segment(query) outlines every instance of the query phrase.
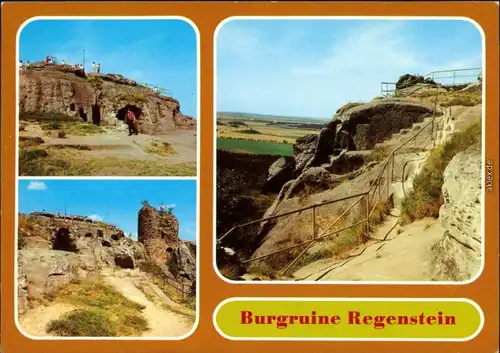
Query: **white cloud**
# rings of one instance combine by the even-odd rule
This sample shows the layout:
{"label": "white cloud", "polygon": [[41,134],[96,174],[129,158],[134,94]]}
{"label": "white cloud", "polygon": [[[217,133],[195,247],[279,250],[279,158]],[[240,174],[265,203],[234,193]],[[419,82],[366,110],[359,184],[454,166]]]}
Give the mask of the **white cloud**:
{"label": "white cloud", "polygon": [[171,204],[164,206],[167,208],[171,208],[172,209],[176,207],[176,204]]}
{"label": "white cloud", "polygon": [[[430,45],[426,46],[419,42],[406,21],[368,21],[359,25],[348,27],[338,32],[322,33],[320,41],[324,44],[320,50],[313,48],[317,43],[313,32],[307,32],[307,25],[300,29],[305,35],[300,41],[292,28],[282,33],[284,41],[272,47],[268,37],[275,38],[274,32],[263,33],[253,27],[240,25],[222,29],[218,39],[217,106],[218,111],[239,111],[271,114],[329,118],[342,105],[351,101],[368,101],[381,94],[380,87],[382,81],[394,82],[405,73],[424,74],[443,68],[452,69],[471,66],[478,58],[472,55],[454,51],[446,55]],[[307,37],[316,44],[309,46]]]}
{"label": "white cloud", "polygon": [[103,220],[101,216],[97,215],[93,214],[95,215],[90,215],[88,218],[94,221],[101,221]]}
{"label": "white cloud", "polygon": [[35,181],[31,181],[27,187],[28,190],[40,191],[41,190],[46,190],[47,188],[46,184],[43,182]]}

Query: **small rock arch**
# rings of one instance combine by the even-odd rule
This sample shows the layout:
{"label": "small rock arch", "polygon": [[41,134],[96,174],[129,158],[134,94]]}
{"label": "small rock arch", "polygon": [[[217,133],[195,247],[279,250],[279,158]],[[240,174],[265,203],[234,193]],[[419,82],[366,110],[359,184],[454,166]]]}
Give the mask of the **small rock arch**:
{"label": "small rock arch", "polygon": [[92,120],[93,124],[100,126],[101,120],[101,108],[99,104],[93,104],[92,106],[91,104]]}
{"label": "small rock arch", "polygon": [[126,121],[126,114],[128,109],[130,109],[135,115],[137,119],[141,119],[140,118],[143,114],[142,109],[134,105],[128,104],[123,107],[117,111],[116,116],[117,119],[122,121]]}
{"label": "small rock arch", "polygon": [[77,247],[75,243],[70,234],[70,230],[68,228],[60,227],[55,233],[52,240],[52,249],[55,250],[65,251],[72,252],[77,252]]}

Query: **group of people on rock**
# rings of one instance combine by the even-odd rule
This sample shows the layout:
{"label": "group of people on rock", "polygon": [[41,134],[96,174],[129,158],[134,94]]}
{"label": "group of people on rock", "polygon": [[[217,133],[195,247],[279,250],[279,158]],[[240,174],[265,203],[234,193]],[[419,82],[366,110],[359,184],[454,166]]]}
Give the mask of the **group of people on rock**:
{"label": "group of people on rock", "polygon": [[100,73],[100,63],[97,63],[93,62],[92,65],[92,71],[95,73]]}
{"label": "group of people on rock", "polygon": [[50,56],[46,56],[45,59],[45,63],[48,64],[57,64],[57,60],[56,57]]}
{"label": "group of people on rock", "polygon": [[20,60],[19,63],[19,70],[21,71],[25,71],[23,70],[29,69],[31,68],[31,64],[30,61],[28,61],[25,63],[24,64],[22,60]]}

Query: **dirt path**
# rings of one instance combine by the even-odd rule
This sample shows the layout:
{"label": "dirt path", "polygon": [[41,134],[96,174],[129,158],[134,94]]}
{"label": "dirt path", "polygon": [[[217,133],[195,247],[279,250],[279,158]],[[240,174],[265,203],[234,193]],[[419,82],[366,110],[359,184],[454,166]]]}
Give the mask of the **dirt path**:
{"label": "dirt path", "polygon": [[304,280],[325,281],[431,281],[430,269],[432,265],[431,250],[432,246],[442,237],[444,230],[436,219],[426,219],[415,222],[404,228],[397,226],[394,217],[385,222],[373,236],[378,239],[385,239],[385,241],[373,241],[350,252],[349,257],[343,260],[328,260],[318,261],[302,268],[294,273],[294,277]]}
{"label": "dirt path", "polygon": [[[80,136],[68,135],[64,138],[59,138],[42,130],[40,126],[36,124],[28,124],[24,127],[24,131],[20,132],[20,136],[35,137],[42,137],[45,141],[44,145],[50,146],[63,145],[81,145],[89,147],[91,151],[82,151],[82,153],[89,156],[106,157],[106,156],[133,159],[165,160],[172,164],[183,163],[195,163],[197,160],[197,140],[194,131],[175,131],[168,134],[159,136],[143,135],[142,134],[129,136],[126,131],[119,131],[111,129],[104,129],[105,133],[86,136]],[[177,154],[168,156],[162,156],[152,153],[146,151],[152,140],[169,143]]]}
{"label": "dirt path", "polygon": [[[106,283],[112,286],[129,299],[145,306],[145,309],[141,312],[148,323],[150,330],[144,332],[143,337],[179,337],[185,335],[192,329],[194,321],[195,314],[192,310],[184,308],[174,302],[169,298],[140,271],[104,271],[102,274]],[[42,337],[48,337],[52,335],[46,333],[46,328],[49,322],[77,308],[64,303],[56,303],[45,306],[40,306],[30,310],[19,317],[19,323],[23,331],[28,335]]]}
{"label": "dirt path", "polygon": [[75,309],[73,306],[67,304],[55,303],[48,306],[42,306],[32,309],[24,315],[19,316],[19,323],[23,331],[28,335],[42,337],[50,337],[54,335],[46,334],[46,328],[49,322],[62,315]]}
{"label": "dirt path", "polygon": [[145,306],[145,309],[141,312],[149,324],[150,330],[143,334],[144,337],[178,337],[187,334],[191,329],[193,324],[186,316],[168,309],[168,306],[175,307],[175,304],[171,301],[165,303],[167,306],[159,304],[159,300],[153,300],[151,295],[146,296],[144,292],[136,286],[137,281],[141,279],[128,272],[124,271],[120,271],[112,274],[105,274],[105,281],[119,291],[126,297],[131,300]]}
{"label": "dirt path", "polygon": [[[301,268],[293,274],[294,278],[302,280],[327,281],[432,281],[432,247],[442,238],[445,230],[437,219],[426,219],[415,222],[405,227],[399,226],[399,220],[402,202],[412,190],[414,178],[419,174],[434,144],[431,144],[419,153],[410,153],[400,181],[394,182],[391,187],[391,193],[394,205],[389,216],[370,237],[375,239],[347,253],[343,257],[316,261]],[[459,122],[463,120],[470,120],[472,116],[478,112],[478,108],[471,109],[455,107],[455,115],[450,116],[449,111],[445,112],[440,129],[436,132],[437,138],[436,145],[446,142],[455,130]]]}

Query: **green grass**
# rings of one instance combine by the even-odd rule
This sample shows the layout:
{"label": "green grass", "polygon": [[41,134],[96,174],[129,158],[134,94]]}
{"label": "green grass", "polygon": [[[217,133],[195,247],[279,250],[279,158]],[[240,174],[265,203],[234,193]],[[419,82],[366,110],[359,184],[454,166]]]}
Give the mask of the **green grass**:
{"label": "green grass", "polygon": [[291,144],[287,144],[275,142],[260,141],[252,140],[245,140],[231,139],[217,138],[217,148],[223,150],[242,152],[246,153],[261,154],[278,155],[289,156],[293,155],[293,147]]}
{"label": "green grass", "polygon": [[112,337],[117,335],[117,331],[109,317],[103,311],[94,309],[79,309],[66,314],[58,319],[50,321],[46,329],[47,333],[55,334],[56,336],[71,337]]}
{"label": "green grass", "polygon": [[53,123],[51,124],[74,122],[80,122],[83,120],[79,117],[75,116],[71,116],[64,114],[60,113],[48,112],[23,112],[19,114],[19,120],[22,121],[33,122],[48,123],[46,124]]}
{"label": "green grass", "polygon": [[172,146],[167,142],[162,142],[158,140],[151,140],[149,143],[149,147],[145,148],[145,152],[162,156],[169,156],[176,155],[178,154]]}
{"label": "green grass", "polygon": [[127,336],[139,336],[149,329],[147,321],[142,316],[142,311],[146,307],[128,299],[112,287],[98,279],[82,281],[75,280],[48,295],[47,299],[55,302],[66,303],[78,308],[58,318],[49,322],[46,328],[47,333],[51,333],[60,336],[80,337]]}
{"label": "green grass", "polygon": [[402,214],[405,224],[427,217],[439,218],[439,208],[445,203],[442,192],[443,181],[443,175],[446,168],[455,155],[465,150],[469,147],[481,142],[481,121],[478,120],[466,129],[462,131],[455,133],[449,141],[443,145],[435,148],[430,154],[421,172],[414,180],[413,190],[403,202],[402,207]]}

